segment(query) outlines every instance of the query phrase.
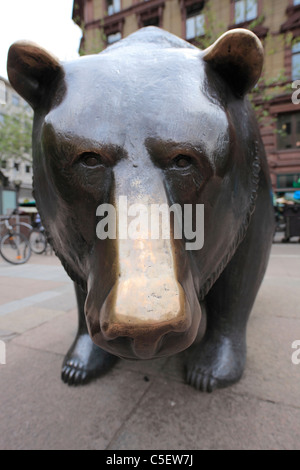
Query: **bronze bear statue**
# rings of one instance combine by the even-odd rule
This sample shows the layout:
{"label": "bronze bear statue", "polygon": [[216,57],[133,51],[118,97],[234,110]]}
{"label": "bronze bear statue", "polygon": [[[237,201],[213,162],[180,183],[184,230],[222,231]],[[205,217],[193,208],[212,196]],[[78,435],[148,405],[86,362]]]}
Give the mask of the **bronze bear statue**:
{"label": "bronze bear statue", "polygon": [[[172,355],[191,347],[186,364],[186,381],[197,389],[210,392],[237,382],[241,377],[245,366],[247,321],[265,272],[272,241],[274,220],[267,162],[254,113],[246,95],[259,79],[263,64],[263,49],[257,37],[248,30],[239,29],[228,31],[206,50],[202,50],[159,28],[146,27],[97,54],[62,63],[45,50],[30,42],[17,42],[11,46],[8,56],[8,75],[12,86],[34,109],[33,148],[34,195],[51,244],[65,269],[75,284],[79,317],[78,333],[62,365],[62,379],[69,384],[85,383],[109,370],[119,357],[127,359],[148,359]],[[203,207],[202,229],[204,242],[196,249],[186,249],[187,237],[174,237],[175,223],[170,215],[170,238],[159,236],[152,239],[145,237],[98,236],[97,227],[107,213],[97,209],[114,207],[117,226],[124,215],[124,197],[129,205],[190,207],[191,222],[195,230],[196,207]]]}

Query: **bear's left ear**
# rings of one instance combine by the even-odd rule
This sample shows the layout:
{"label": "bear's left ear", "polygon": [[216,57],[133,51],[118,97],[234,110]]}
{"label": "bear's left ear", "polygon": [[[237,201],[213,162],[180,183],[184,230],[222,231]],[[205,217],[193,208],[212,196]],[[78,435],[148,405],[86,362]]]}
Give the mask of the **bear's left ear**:
{"label": "bear's left ear", "polygon": [[262,70],[264,58],[264,54],[262,44],[256,35],[250,31],[245,29],[233,29],[224,34],[212,45],[203,51],[203,60],[208,63],[225,79],[236,95],[242,97],[254,87],[260,77]]}
{"label": "bear's left ear", "polygon": [[25,41],[18,41],[11,46],[8,53],[7,66],[8,77],[10,82],[13,87],[31,106],[34,109],[43,104],[43,102],[48,100],[52,90],[57,81],[57,79],[63,75],[63,70],[58,60],[48,52],[34,43]]}

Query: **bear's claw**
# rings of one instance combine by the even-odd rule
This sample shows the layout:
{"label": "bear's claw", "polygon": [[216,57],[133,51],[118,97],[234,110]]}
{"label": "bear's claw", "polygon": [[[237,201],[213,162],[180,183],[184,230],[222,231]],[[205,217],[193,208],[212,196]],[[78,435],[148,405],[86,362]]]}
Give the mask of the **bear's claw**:
{"label": "bear's claw", "polygon": [[81,385],[85,384],[88,380],[94,378],[90,376],[89,376],[88,372],[84,369],[84,364],[79,361],[72,360],[66,362],[62,369],[61,376],[63,382],[69,385]]}
{"label": "bear's claw", "polygon": [[110,370],[114,365],[118,359],[118,358],[103,350],[94,344],[88,334],[81,334],[83,335],[78,335],[65,358],[62,366],[61,377],[63,382],[69,385],[83,385],[96,378],[101,376]]}
{"label": "bear's claw", "polygon": [[194,371],[192,370],[188,372],[187,377],[187,383],[195,388],[200,391],[205,392],[211,393],[212,392],[218,387],[218,383],[216,379],[209,374],[202,372]]}

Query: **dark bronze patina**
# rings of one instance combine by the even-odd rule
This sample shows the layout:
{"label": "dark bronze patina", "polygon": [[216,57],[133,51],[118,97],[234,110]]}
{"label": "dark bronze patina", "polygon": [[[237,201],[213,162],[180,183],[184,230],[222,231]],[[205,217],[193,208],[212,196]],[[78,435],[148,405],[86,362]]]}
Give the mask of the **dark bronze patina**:
{"label": "dark bronze patina", "polygon": [[[201,51],[188,43],[158,28],[151,27],[140,30],[97,55],[88,56],[63,64],[35,44],[19,42],[11,46],[8,58],[8,75],[13,86],[34,109],[33,149],[34,163],[34,193],[41,216],[54,250],[76,286],[79,317],[78,333],[64,361],[62,379],[69,384],[83,383],[104,373],[115,363],[117,357],[132,359],[146,359],[174,354],[193,345],[186,367],[188,383],[204,391],[227,386],[239,380],[245,366],[247,321],[266,268],[273,235],[273,219],[267,163],[254,115],[245,95],[257,82],[263,66],[263,52],[259,39],[251,31],[239,29],[227,32],[207,50]],[[96,234],[97,206],[106,203],[113,203],[119,218],[119,196],[127,196],[128,203],[163,204],[204,204],[204,246],[199,250],[187,251],[183,240],[147,240],[99,239]]]}

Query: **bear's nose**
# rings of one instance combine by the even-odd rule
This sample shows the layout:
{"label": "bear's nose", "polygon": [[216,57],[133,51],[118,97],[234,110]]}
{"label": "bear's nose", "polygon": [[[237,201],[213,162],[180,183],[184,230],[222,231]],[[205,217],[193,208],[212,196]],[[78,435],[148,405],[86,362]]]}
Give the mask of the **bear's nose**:
{"label": "bear's nose", "polygon": [[120,276],[103,305],[100,314],[100,326],[103,335],[107,341],[121,337],[125,337],[133,339],[133,348],[138,358],[146,358],[154,355],[163,336],[171,332],[183,332],[188,327],[189,321],[186,309],[185,295],[183,289],[176,279],[170,240],[119,240],[119,256]]}

